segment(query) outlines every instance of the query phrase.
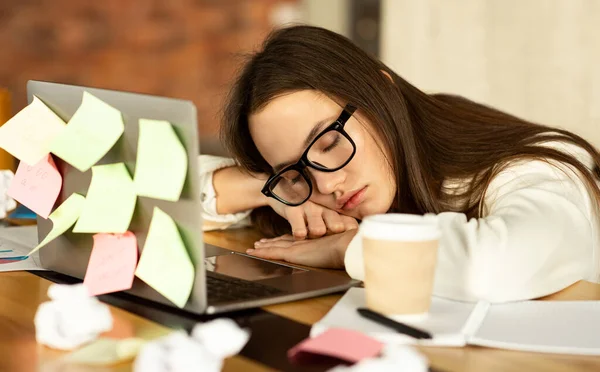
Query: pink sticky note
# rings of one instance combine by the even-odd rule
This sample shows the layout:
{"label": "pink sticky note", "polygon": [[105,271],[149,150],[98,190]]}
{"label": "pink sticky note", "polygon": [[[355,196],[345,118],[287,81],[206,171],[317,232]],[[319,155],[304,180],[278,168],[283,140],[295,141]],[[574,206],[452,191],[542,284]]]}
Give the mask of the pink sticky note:
{"label": "pink sticky note", "polygon": [[47,154],[38,163],[32,166],[21,161],[19,165],[15,176],[8,190],[7,194],[37,214],[45,218],[49,216],[60,192],[62,185],[62,177],[55,164],[51,155]]}
{"label": "pink sticky note", "polygon": [[137,240],[133,233],[129,231],[123,234],[111,234],[103,233],[93,235],[94,243],[83,284],[88,287],[89,292],[92,296],[124,290],[130,289],[133,282],[135,269],[137,264],[138,255]]}
{"label": "pink sticky note", "polygon": [[314,356],[326,356],[336,358],[353,363],[355,363],[365,358],[374,357],[379,355],[384,345],[380,342],[359,332],[342,329],[332,328],[313,338],[309,338],[301,342],[288,351],[288,357],[295,362],[304,362]]}

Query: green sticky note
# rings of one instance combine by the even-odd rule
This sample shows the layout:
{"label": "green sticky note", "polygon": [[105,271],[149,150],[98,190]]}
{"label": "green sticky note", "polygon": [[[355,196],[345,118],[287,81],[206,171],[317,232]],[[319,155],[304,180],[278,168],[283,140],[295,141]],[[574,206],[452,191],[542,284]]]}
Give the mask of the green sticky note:
{"label": "green sticky note", "polygon": [[33,166],[48,155],[50,145],[54,139],[66,128],[64,121],[59,117],[39,99],[34,95],[32,102],[12,118],[2,125],[0,125],[0,148],[2,148],[26,164]]}
{"label": "green sticky note", "polygon": [[188,164],[186,151],[169,122],[156,120],[139,119],[139,132],[136,165],[134,180],[137,195],[158,199],[173,201],[179,200],[186,176]]}
{"label": "green sticky note", "polygon": [[128,171],[123,163],[92,166],[92,178],[81,214],[73,230],[76,233],[125,233],[129,227],[136,203],[136,195],[132,180]]}
{"label": "green sticky note", "polygon": [[53,212],[49,216],[49,218],[53,224],[52,230],[48,234],[28,255],[32,254],[65,232],[76,222],[80,215],[85,199],[82,195],[74,193],[66,200]]}
{"label": "green sticky note", "polygon": [[145,243],[135,274],[141,279],[180,308],[184,307],[190,295],[194,280],[194,268],[188,254],[177,227],[173,219],[159,208],[155,207]]}
{"label": "green sticky note", "polygon": [[95,366],[107,366],[132,360],[135,358],[145,343],[144,339],[132,338],[122,340],[109,338],[100,338],[66,355],[63,359],[67,362],[75,364]]}
{"label": "green sticky note", "polygon": [[84,92],[81,105],[68,123],[65,129],[61,131],[52,142],[50,146],[50,151],[82,172],[86,171],[101,159],[114,145],[124,131],[124,126],[121,112],[87,92]]}

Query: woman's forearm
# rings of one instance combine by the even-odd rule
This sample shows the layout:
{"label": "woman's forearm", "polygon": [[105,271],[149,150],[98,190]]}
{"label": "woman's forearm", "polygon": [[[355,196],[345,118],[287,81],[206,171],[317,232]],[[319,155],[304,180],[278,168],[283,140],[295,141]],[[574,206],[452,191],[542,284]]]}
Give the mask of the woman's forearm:
{"label": "woman's forearm", "polygon": [[260,192],[267,178],[267,175],[252,175],[243,171],[237,166],[218,169],[213,174],[213,185],[216,195],[216,203],[217,213],[222,214],[236,213],[256,208],[267,205],[267,198]]}

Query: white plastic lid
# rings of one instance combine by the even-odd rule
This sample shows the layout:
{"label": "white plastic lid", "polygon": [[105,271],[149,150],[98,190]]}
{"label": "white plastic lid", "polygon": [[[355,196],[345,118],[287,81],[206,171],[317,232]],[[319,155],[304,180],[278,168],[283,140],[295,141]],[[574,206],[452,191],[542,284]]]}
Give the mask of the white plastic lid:
{"label": "white plastic lid", "polygon": [[389,214],[381,214],[369,216],[364,218],[360,226],[360,231],[363,237],[374,239],[408,241],[422,241],[439,239],[441,234],[439,229],[437,216],[433,214],[419,215],[391,213]]}

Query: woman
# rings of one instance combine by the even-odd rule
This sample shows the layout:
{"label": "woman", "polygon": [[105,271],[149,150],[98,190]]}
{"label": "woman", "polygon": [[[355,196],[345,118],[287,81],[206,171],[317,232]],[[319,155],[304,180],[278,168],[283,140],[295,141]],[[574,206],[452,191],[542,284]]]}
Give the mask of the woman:
{"label": "woman", "polygon": [[585,140],[569,132],[534,124],[458,96],[425,94],[341,36],[320,28],[300,26],[275,31],[265,42],[262,50],[252,56],[241,72],[231,92],[224,114],[223,139],[236,160],[202,157],[206,229],[221,228],[247,222],[250,212],[256,225],[273,239],[262,239],[247,253],[259,257],[321,267],[345,268],[353,278],[363,279],[361,242],[355,223],[370,214],[393,212],[438,215],[443,237],[439,248],[434,294],[460,300],[508,301],[534,298],[553,293],[579,280],[600,281],[599,152]]}

